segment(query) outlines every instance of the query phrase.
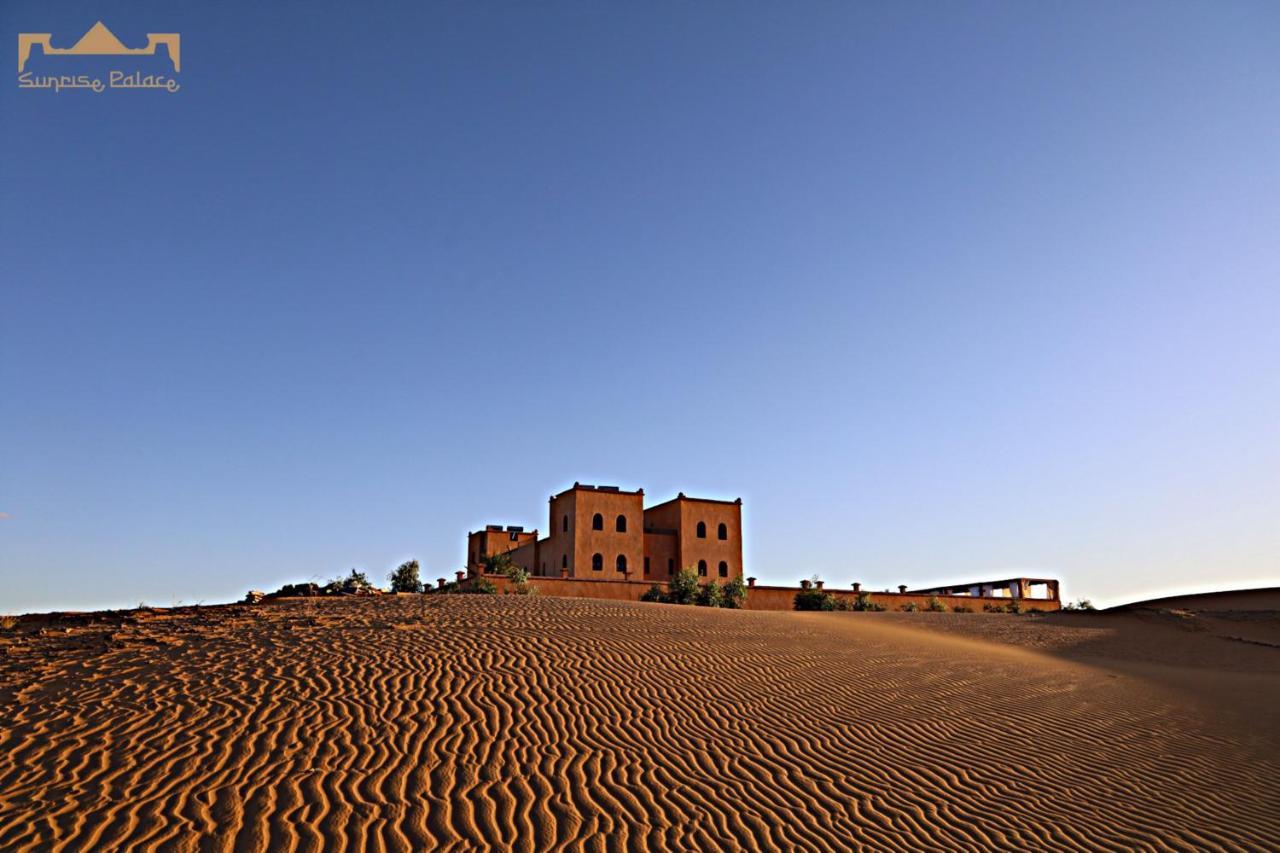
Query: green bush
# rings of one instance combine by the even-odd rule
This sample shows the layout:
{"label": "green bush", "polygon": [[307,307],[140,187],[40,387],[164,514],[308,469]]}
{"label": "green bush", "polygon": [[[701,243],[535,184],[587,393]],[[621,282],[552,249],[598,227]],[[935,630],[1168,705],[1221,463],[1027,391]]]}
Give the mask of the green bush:
{"label": "green bush", "polygon": [[1003,613],[1007,612],[1006,608],[1001,605],[989,603],[985,603],[983,607],[984,612],[993,613]]}
{"label": "green bush", "polygon": [[508,576],[515,567],[509,553],[500,553],[487,555],[483,559],[484,573],[493,575]]}
{"label": "green bush", "polygon": [[794,609],[798,611],[833,611],[836,606],[836,599],[829,593],[813,587],[807,589],[803,589],[796,594],[794,601]]}
{"label": "green bush", "polygon": [[973,612],[972,608],[966,605],[959,604],[952,607],[952,612],[959,613],[969,613]]}
{"label": "green bush", "polygon": [[481,576],[476,578],[470,587],[461,591],[477,594],[482,594],[493,595],[497,593],[497,589],[496,585],[485,577]]}
{"label": "green bush", "polygon": [[391,592],[401,592],[420,593],[424,590],[420,578],[419,563],[415,559],[403,563],[389,575],[390,586]]}
{"label": "green bush", "polygon": [[1023,611],[1021,605],[1017,599],[1012,599],[1006,607],[1006,612],[1013,614],[1019,614]]}
{"label": "green bush", "polygon": [[1067,611],[1096,611],[1095,607],[1089,599],[1079,598],[1076,602],[1065,605],[1060,609]]}
{"label": "green bush", "polygon": [[723,590],[713,581],[701,586],[698,592],[696,602],[697,606],[712,607],[721,607],[723,603]]}
{"label": "green bush", "polygon": [[670,580],[668,599],[671,603],[682,604],[686,605],[695,603],[699,594],[699,587],[698,576],[695,569],[690,567],[681,570]]}
{"label": "green bush", "polygon": [[911,602],[902,606],[901,610],[905,612],[915,612],[919,610],[918,606],[915,602]]}
{"label": "green bush", "polygon": [[860,612],[881,612],[886,610],[885,605],[872,601],[869,594],[865,592],[859,592],[851,608],[852,610]]}
{"label": "green bush", "polygon": [[937,596],[930,596],[926,604],[926,609],[931,612],[947,612],[948,608]]}
{"label": "green bush", "polygon": [[733,609],[740,609],[747,598],[748,589],[741,577],[736,577],[723,584],[723,607]]}
{"label": "green bush", "polygon": [[668,599],[665,591],[657,584],[653,585],[641,596],[640,601],[645,602],[665,603]]}

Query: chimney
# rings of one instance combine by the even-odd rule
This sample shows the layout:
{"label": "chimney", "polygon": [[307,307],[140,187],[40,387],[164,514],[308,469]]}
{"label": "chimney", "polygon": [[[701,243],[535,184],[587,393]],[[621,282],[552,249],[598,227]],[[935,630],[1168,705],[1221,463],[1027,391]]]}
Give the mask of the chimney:
{"label": "chimney", "polygon": [[825,581],[821,580],[815,581],[815,585],[818,590],[823,590]]}
{"label": "chimney", "polygon": [[800,583],[801,588],[806,590],[811,588],[812,582],[806,579],[807,580],[801,580]]}
{"label": "chimney", "polygon": [[857,593],[861,591],[861,582],[853,582],[852,587],[854,592]]}
{"label": "chimney", "polygon": [[756,577],[748,577],[747,580],[747,584],[749,588],[754,588],[756,585]]}
{"label": "chimney", "polygon": [[439,578],[437,582],[438,585],[438,589],[443,589],[446,585],[446,580],[443,578]]}
{"label": "chimney", "polygon": [[465,575],[464,571],[458,570],[460,571],[455,572],[456,580],[457,584],[463,582]]}
{"label": "chimney", "polygon": [[899,594],[905,594],[907,590],[907,586],[905,585],[899,585],[898,590],[899,590]]}

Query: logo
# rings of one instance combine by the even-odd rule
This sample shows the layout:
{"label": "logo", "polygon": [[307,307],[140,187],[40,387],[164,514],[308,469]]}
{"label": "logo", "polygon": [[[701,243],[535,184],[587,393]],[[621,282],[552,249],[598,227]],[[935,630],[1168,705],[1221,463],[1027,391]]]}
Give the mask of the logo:
{"label": "logo", "polygon": [[108,70],[105,84],[102,77],[87,75],[39,75],[25,69],[34,47],[39,46],[45,56],[98,56],[131,57],[156,56],[158,47],[164,46],[175,74],[180,72],[180,33],[148,33],[146,47],[128,48],[99,20],[71,48],[57,48],[52,46],[52,33],[19,33],[18,38],[18,86],[25,89],[46,89],[60,92],[65,89],[88,89],[99,93],[107,89],[152,89],[175,92],[181,87],[176,78],[154,73],[145,74],[140,70],[129,71],[120,69]]}

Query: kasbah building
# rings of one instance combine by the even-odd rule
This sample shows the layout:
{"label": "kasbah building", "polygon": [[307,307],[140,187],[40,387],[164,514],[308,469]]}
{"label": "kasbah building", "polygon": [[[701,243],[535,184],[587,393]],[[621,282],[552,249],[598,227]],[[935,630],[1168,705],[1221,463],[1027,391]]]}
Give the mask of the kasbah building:
{"label": "kasbah building", "polygon": [[573,486],[549,498],[548,535],[539,539],[539,530],[525,531],[523,527],[494,525],[468,534],[467,573],[473,576],[483,574],[485,557],[508,552],[514,564],[535,577],[599,580],[666,582],[683,568],[693,568],[703,583],[743,577],[741,498],[731,501],[689,497],[682,493],[663,503],[644,509],[644,490],[626,491],[614,486],[593,486],[575,482]]}

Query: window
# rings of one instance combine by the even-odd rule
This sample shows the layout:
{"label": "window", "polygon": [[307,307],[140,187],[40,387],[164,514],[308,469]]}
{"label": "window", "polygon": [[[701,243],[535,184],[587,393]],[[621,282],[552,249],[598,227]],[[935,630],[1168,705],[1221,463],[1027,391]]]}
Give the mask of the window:
{"label": "window", "polygon": [[724,561],[720,561],[718,565],[718,571],[719,577],[724,578],[728,576],[728,564]]}
{"label": "window", "polygon": [[627,523],[625,515],[619,515],[617,517],[615,526],[616,532],[626,532],[627,528]]}
{"label": "window", "polygon": [[562,559],[561,566],[563,568],[567,568],[567,553],[566,555],[562,555]]}
{"label": "window", "polygon": [[562,523],[562,532],[568,532],[569,526],[569,518],[567,514],[563,516]]}
{"label": "window", "polygon": [[728,537],[727,532],[727,525],[721,522],[718,526],[718,540],[727,540]]}
{"label": "window", "polygon": [[698,575],[701,577],[706,577],[708,572],[708,568],[706,560],[700,560],[698,563]]}
{"label": "window", "polygon": [[546,563],[542,561],[540,572],[540,574],[545,575],[546,571]]}
{"label": "window", "polygon": [[627,570],[627,560],[625,555],[619,554],[616,559],[616,571],[625,573]]}
{"label": "window", "polygon": [[674,562],[675,562],[673,558],[669,558],[668,563],[667,572],[668,576],[672,576],[675,574],[674,567]]}
{"label": "window", "polygon": [[593,571],[602,571],[603,567],[603,558],[602,554],[597,553],[592,556],[592,567]]}
{"label": "window", "polygon": [[644,572],[647,576],[650,572],[650,558],[646,556],[644,559]]}
{"label": "window", "polygon": [[592,526],[593,530],[603,530],[603,516],[598,513],[593,516]]}
{"label": "window", "polygon": [[697,538],[706,538],[707,532],[707,528],[705,522],[699,521],[696,528],[696,532]]}

